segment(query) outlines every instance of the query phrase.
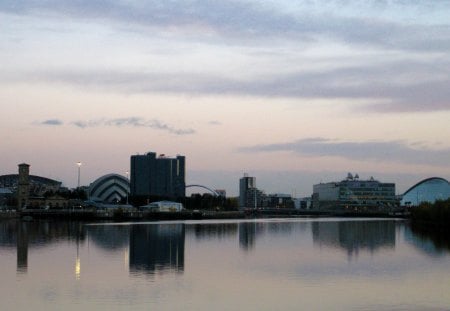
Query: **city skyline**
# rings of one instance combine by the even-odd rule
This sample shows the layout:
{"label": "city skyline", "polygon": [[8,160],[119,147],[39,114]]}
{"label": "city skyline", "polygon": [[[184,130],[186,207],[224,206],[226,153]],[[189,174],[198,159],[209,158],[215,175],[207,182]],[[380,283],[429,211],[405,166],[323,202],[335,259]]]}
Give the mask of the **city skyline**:
{"label": "city skyline", "polygon": [[450,3],[413,1],[312,1],[293,4],[289,1],[241,1],[142,2],[103,1],[71,2],[3,1],[0,5],[0,56],[3,62],[0,77],[0,137],[2,144],[0,175],[17,173],[17,163],[31,164],[30,173],[62,181],[69,188],[77,185],[77,162],[81,162],[81,184],[85,185],[108,173],[125,174],[129,169],[130,156],[158,149],[171,156],[186,155],[186,184],[200,184],[226,190],[228,195],[237,195],[239,178],[246,172],[257,179],[258,187],[269,193],[290,193],[302,196],[312,194],[312,184],[343,179],[349,171],[365,178],[372,176],[381,181],[396,182],[399,194],[424,178],[434,176],[450,178],[450,95],[448,70],[450,63]]}

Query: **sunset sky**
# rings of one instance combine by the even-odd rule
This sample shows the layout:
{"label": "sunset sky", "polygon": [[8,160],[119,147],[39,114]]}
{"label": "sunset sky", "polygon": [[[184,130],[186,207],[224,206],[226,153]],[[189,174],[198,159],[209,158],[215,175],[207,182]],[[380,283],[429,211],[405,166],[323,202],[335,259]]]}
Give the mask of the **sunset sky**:
{"label": "sunset sky", "polygon": [[229,195],[238,194],[238,180],[245,172],[256,177],[258,187],[268,193],[280,192],[303,196],[311,195],[314,183],[341,180],[348,172],[357,173],[363,179],[373,176],[381,181],[395,182],[399,194],[425,177],[437,176],[450,179],[450,1],[407,1],[399,0],[369,1],[274,1],[194,1],[117,1],[1,0],[0,5],[0,175],[17,173],[17,164],[25,162],[31,165],[31,173],[59,180],[69,187],[77,186],[77,161],[82,161],[81,182],[86,185],[106,173],[126,174],[131,155],[153,151],[171,156],[186,155],[188,184],[195,183],[226,190]]}

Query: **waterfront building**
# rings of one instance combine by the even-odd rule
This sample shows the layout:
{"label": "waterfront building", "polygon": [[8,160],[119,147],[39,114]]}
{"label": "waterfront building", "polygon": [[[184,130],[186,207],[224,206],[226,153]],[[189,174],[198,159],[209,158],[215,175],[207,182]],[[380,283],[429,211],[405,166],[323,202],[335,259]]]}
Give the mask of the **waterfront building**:
{"label": "waterfront building", "polygon": [[27,208],[36,209],[65,209],[69,208],[71,204],[69,199],[57,194],[49,196],[46,197],[44,196],[30,196],[28,201]]}
{"label": "waterfront building", "polygon": [[243,177],[239,181],[239,209],[250,208],[255,208],[258,206],[258,202],[261,201],[262,194],[263,193],[256,188],[256,177],[250,177],[246,172]]}
{"label": "waterfront building", "polygon": [[167,157],[164,155],[157,156],[155,152],[149,152],[144,155],[135,155],[131,156],[130,171],[131,171],[130,188],[132,196],[143,196],[147,197],[154,196],[173,198],[185,197],[185,157],[179,155],[174,158]]}
{"label": "waterfront building", "polygon": [[[35,196],[42,196],[46,193],[51,192],[57,192],[63,189],[61,186],[62,182],[48,178],[40,176],[32,175],[28,175],[29,183],[29,189],[30,195]],[[19,174],[9,174],[5,175],[0,175],[0,187],[5,188],[10,190],[14,193],[16,193],[18,188],[19,182]]]}
{"label": "waterfront building", "polygon": [[107,203],[116,203],[122,201],[126,201],[130,192],[130,185],[129,180],[125,177],[118,174],[108,174],[100,177],[90,184],[88,192],[89,194],[89,198],[91,201]]}
{"label": "waterfront building", "polygon": [[349,173],[346,179],[339,182],[320,183],[313,186],[313,205],[314,209],[329,210],[368,211],[369,210],[385,210],[396,206],[398,202],[395,193],[395,183],[383,183],[376,180],[372,177],[368,180],[360,180],[357,174],[354,176]]}
{"label": "waterfront building", "polygon": [[25,163],[23,163],[18,165],[18,169],[19,173],[18,177],[17,200],[17,206],[18,210],[20,210],[26,207],[28,203],[30,195],[29,167],[31,166]]}
{"label": "waterfront building", "polygon": [[312,198],[310,197],[304,197],[302,198],[293,198],[294,205],[296,209],[308,210],[311,209],[312,202]]}
{"label": "waterfront building", "polygon": [[295,206],[294,200],[293,200],[291,195],[287,194],[278,193],[276,194],[271,194],[267,195],[266,201],[267,203],[267,207],[274,208],[294,208]]}
{"label": "waterfront building", "polygon": [[401,206],[417,206],[424,202],[433,203],[437,200],[445,200],[450,198],[450,184],[446,179],[438,177],[432,177],[423,180],[419,182],[407,190],[404,194],[401,201]]}
{"label": "waterfront building", "polygon": [[10,189],[4,188],[0,188],[0,207],[6,207],[11,199],[13,195],[12,191]]}
{"label": "waterfront building", "polygon": [[159,201],[157,202],[153,202],[147,205],[143,206],[141,206],[142,209],[147,210],[161,212],[179,212],[183,210],[183,206],[181,203],[169,201]]}

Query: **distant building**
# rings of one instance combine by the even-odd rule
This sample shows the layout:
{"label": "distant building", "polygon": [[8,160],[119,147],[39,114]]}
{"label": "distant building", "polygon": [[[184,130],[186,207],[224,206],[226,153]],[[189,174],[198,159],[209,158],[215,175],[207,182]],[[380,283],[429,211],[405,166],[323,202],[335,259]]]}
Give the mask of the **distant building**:
{"label": "distant building", "polygon": [[131,171],[130,188],[132,196],[155,196],[173,198],[185,197],[185,156],[177,156],[174,158],[167,157],[164,155],[157,156],[155,152],[150,152],[144,155],[137,155],[131,156],[131,160],[130,167]]}
{"label": "distant building", "polygon": [[353,211],[376,210],[386,209],[398,205],[398,201],[395,194],[395,183],[383,183],[376,180],[372,177],[368,180],[360,180],[357,174],[353,177],[353,175],[349,173],[346,179],[339,182],[320,183],[313,186],[313,193],[312,200],[313,208],[324,210],[346,210]]}
{"label": "distant building", "polygon": [[[57,192],[64,189],[61,186],[62,182],[45,177],[33,175],[29,175],[29,189],[30,195],[35,196],[42,196],[48,192]],[[0,187],[10,189],[13,193],[17,192],[19,181],[19,174],[10,174],[6,175],[0,175]]]}
{"label": "distant building", "polygon": [[19,209],[31,207],[42,207],[46,206],[45,199],[61,190],[61,182],[44,177],[34,175],[30,175],[30,164],[23,163],[18,165],[18,174],[0,175],[0,188],[9,189],[17,200],[17,208]]}
{"label": "distant building", "polygon": [[127,178],[118,174],[107,174],[95,180],[89,187],[89,199],[96,202],[112,203],[116,203],[127,199],[130,191],[130,184]]}
{"label": "distant building", "polygon": [[256,178],[248,176],[248,174],[244,174],[244,175],[239,181],[239,206],[241,209],[246,208],[253,208],[257,207],[258,203],[258,196],[261,197],[261,192],[256,187]]}
{"label": "distant building", "polygon": [[307,210],[311,209],[312,207],[312,198],[310,197],[303,197],[301,198],[293,198],[294,205],[296,209]]}
{"label": "distant building", "polygon": [[10,189],[6,188],[0,188],[0,207],[6,207],[11,199],[13,195],[12,191]]}
{"label": "distant building", "polygon": [[267,207],[274,208],[294,208],[295,206],[294,200],[293,200],[291,195],[287,194],[282,194],[279,193],[275,194],[271,194],[267,195],[266,202],[267,200]]}
{"label": "distant building", "polygon": [[70,201],[69,199],[56,194],[51,196],[46,197],[42,196],[34,196],[30,197],[27,206],[27,208],[36,209],[66,209],[70,207]]}
{"label": "distant building", "polygon": [[160,201],[156,202],[153,202],[144,206],[141,206],[142,209],[153,211],[162,212],[179,212],[183,210],[183,206],[181,203],[169,201]]}
{"label": "distant building", "polygon": [[401,206],[417,206],[424,202],[434,203],[437,200],[445,200],[450,198],[450,184],[446,179],[438,177],[431,177],[423,180],[413,186],[405,192],[401,201]]}
{"label": "distant building", "polygon": [[30,193],[30,188],[29,169],[30,165],[23,163],[18,165],[19,176],[18,177],[17,200],[17,209],[20,210],[24,208],[28,205],[29,201]]}

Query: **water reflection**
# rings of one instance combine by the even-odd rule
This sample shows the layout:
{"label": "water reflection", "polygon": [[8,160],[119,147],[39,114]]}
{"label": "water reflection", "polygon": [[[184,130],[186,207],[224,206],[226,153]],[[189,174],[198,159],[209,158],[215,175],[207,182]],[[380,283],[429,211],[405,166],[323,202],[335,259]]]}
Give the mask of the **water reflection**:
{"label": "water reflection", "polygon": [[184,268],[185,238],[185,224],[132,225],[88,225],[78,222],[67,222],[35,221],[27,222],[16,220],[10,221],[0,221],[0,249],[7,249],[11,252],[15,246],[17,257],[17,273],[26,273],[28,269],[28,253],[30,248],[43,248],[62,241],[73,241],[76,247],[75,260],[75,273],[77,280],[80,276],[81,270],[81,261],[79,251],[80,245],[84,245],[87,240],[100,249],[113,253],[128,251],[130,274],[140,273],[153,274],[160,271],[165,272],[173,271],[178,272],[183,272]]}
{"label": "water reflection", "polygon": [[405,232],[405,240],[423,253],[429,256],[435,257],[440,256],[447,254],[450,250],[450,232],[447,230],[439,230],[435,228],[430,229],[430,228],[415,224],[411,224],[411,226]]}
{"label": "water reflection", "polygon": [[[257,240],[265,236],[278,237],[290,236],[311,239],[315,246],[337,248],[345,250],[349,259],[359,256],[360,252],[374,253],[381,249],[396,249],[396,221],[367,221],[344,220],[336,221],[302,221],[272,220],[207,223],[192,223],[130,224],[125,225],[107,224],[88,225],[77,222],[32,221],[6,220],[0,222],[0,249],[16,252],[17,258],[16,269],[18,273],[27,273],[29,262],[29,249],[45,247],[63,241],[71,241],[76,245],[75,264],[75,273],[79,279],[81,267],[79,248],[89,241],[99,249],[112,253],[126,253],[126,262],[130,274],[149,274],[173,272],[183,273],[185,269],[185,245],[186,235],[192,236],[200,243],[204,240],[218,241],[225,239],[237,241],[240,249],[249,252],[254,251]],[[403,236],[406,242],[429,256],[440,256],[450,252],[450,236],[416,227],[403,226]]]}
{"label": "water reflection", "polygon": [[247,223],[240,223],[239,226],[239,244],[242,249],[247,251],[252,249],[254,246],[256,238],[257,232],[257,224],[254,222],[251,222]]}
{"label": "water reflection", "polygon": [[340,221],[338,222],[316,222],[312,223],[312,234],[314,244],[318,246],[325,246],[338,247],[344,249],[347,253],[350,260],[354,256],[357,257],[360,251],[366,250],[372,253],[381,248],[394,248],[396,240],[395,229],[395,221]]}
{"label": "water reflection", "polygon": [[85,241],[86,236],[81,223],[75,222],[60,222],[38,221],[26,222],[18,220],[8,220],[4,221],[0,221],[0,248],[9,248],[16,247],[17,259],[17,273],[26,273],[28,269],[28,252],[30,248],[39,248],[48,246],[61,240],[75,241],[78,243]]}
{"label": "water reflection", "polygon": [[17,222],[17,272],[22,273],[23,273],[27,272],[28,264],[28,232],[27,227],[25,223]]}
{"label": "water reflection", "polygon": [[277,236],[288,236],[305,233],[309,226],[309,222],[299,222],[286,219],[270,219],[272,220],[259,221],[257,220],[249,222],[239,222],[239,244],[241,249],[245,251],[250,251],[255,247],[257,239],[266,235]]}
{"label": "water reflection", "polygon": [[[1,266],[0,299],[4,310],[24,310],[31,305],[37,310],[59,309],[68,310],[146,310],[150,309],[175,310],[189,309],[196,310],[226,309],[239,310],[296,310],[300,309],[315,310],[402,310],[434,308],[445,310],[450,304],[448,297],[450,246],[431,235],[410,228],[408,223],[391,220],[323,219],[258,219],[243,221],[199,221],[119,224],[36,221],[0,221],[0,244]],[[348,260],[347,254],[352,258],[359,256],[357,260]]]}
{"label": "water reflection", "polygon": [[130,237],[130,226],[96,225],[90,225],[85,227],[89,235],[89,239],[102,249],[109,252],[114,252],[128,248]]}
{"label": "water reflection", "polygon": [[238,227],[238,223],[195,223],[197,224],[188,225],[186,229],[188,234],[194,234],[197,240],[208,239],[218,239],[231,238],[237,235]]}
{"label": "water reflection", "polygon": [[142,272],[152,274],[156,272],[166,272],[171,271],[180,272],[184,271],[185,230],[185,224],[166,224],[162,225],[135,225],[131,227],[130,238],[130,248],[129,257],[130,273]]}

